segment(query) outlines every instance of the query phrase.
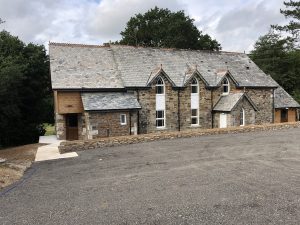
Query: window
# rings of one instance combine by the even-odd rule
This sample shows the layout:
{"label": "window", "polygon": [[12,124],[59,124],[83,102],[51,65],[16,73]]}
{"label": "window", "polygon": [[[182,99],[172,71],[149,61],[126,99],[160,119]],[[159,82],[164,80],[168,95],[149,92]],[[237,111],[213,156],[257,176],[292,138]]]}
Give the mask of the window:
{"label": "window", "polygon": [[240,126],[244,126],[245,124],[245,112],[243,108],[242,108],[240,112]]}
{"label": "window", "polygon": [[198,117],[198,111],[200,110],[196,109],[191,109],[191,124],[193,125],[197,125],[199,124],[198,120],[199,122]]}
{"label": "window", "polygon": [[224,95],[229,94],[230,88],[229,82],[227,78],[225,78],[222,83],[223,91],[223,93]]}
{"label": "window", "polygon": [[165,114],[164,110],[157,110],[156,113],[156,127],[165,127]]}
{"label": "window", "polygon": [[165,85],[164,87],[164,82],[162,78],[160,77],[158,77],[156,81],[156,94],[164,94],[164,89]]}
{"label": "window", "polygon": [[198,93],[198,82],[196,78],[193,78],[191,82],[191,93]]}
{"label": "window", "polygon": [[127,123],[126,118],[126,114],[121,114],[120,117],[120,124],[122,125],[126,125]]}

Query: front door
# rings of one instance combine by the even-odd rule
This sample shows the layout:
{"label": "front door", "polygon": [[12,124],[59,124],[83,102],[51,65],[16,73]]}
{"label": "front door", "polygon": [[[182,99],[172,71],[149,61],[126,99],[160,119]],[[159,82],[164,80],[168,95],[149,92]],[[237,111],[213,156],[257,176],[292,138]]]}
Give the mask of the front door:
{"label": "front door", "polygon": [[78,140],[78,115],[76,114],[66,114],[66,139],[69,140]]}
{"label": "front door", "polygon": [[227,114],[225,113],[221,113],[220,116],[220,128],[226,128],[227,126]]}

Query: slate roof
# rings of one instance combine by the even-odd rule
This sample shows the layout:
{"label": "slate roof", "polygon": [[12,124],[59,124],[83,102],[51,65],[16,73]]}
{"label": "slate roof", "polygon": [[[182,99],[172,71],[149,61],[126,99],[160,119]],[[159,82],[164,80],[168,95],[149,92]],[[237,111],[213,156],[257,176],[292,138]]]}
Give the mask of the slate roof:
{"label": "slate roof", "polygon": [[300,107],[299,103],[294,100],[280,85],[275,91],[274,107],[277,108],[300,108]]}
{"label": "slate roof", "polygon": [[221,97],[214,107],[213,110],[215,111],[219,111],[228,112],[232,111],[242,98],[247,98],[247,99],[256,111],[257,109],[257,107],[255,105],[245,93],[239,92],[241,93],[231,93],[227,95]]}
{"label": "slate roof", "polygon": [[134,95],[129,93],[123,92],[98,92],[96,93],[82,93],[81,96],[83,104],[84,110],[86,111],[97,110],[95,111],[112,110],[133,109],[140,109],[141,107]]}
{"label": "slate roof", "polygon": [[134,47],[130,46],[113,45],[105,47],[102,46],[55,43],[49,43],[49,50],[51,70],[52,88],[55,89],[86,88],[86,89],[101,88],[145,87],[158,70],[162,69],[172,81],[174,86],[183,87],[192,70],[200,73],[209,86],[218,86],[222,78],[224,73],[219,71],[229,71],[232,76],[239,86],[244,87],[277,87],[276,83],[253,63],[247,55],[240,53],[218,52],[191,50]]}

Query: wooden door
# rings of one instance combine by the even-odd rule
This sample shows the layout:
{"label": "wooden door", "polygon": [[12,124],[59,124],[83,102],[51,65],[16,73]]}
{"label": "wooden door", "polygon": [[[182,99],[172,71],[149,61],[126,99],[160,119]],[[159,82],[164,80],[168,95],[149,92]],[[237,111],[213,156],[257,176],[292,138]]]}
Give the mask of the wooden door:
{"label": "wooden door", "polygon": [[66,114],[66,139],[69,140],[78,140],[78,115],[76,114]]}
{"label": "wooden door", "polygon": [[281,123],[283,123],[288,122],[288,109],[281,109]]}

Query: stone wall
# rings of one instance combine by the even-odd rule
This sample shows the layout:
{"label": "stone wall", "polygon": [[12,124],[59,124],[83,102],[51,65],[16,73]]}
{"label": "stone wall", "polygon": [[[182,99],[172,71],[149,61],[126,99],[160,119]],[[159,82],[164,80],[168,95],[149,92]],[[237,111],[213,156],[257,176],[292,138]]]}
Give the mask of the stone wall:
{"label": "stone wall", "polygon": [[71,141],[61,142],[59,149],[60,153],[64,153],[68,152],[86,150],[91,149],[95,149],[105,147],[116,146],[135,143],[148,142],[157,140],[161,140],[179,138],[196,137],[200,136],[220,134],[241,133],[253,132],[264,131],[285,129],[294,128],[300,128],[300,122],[295,122],[293,123],[270,124],[239,127],[235,127],[224,129],[199,129],[189,130],[178,132],[166,132],[158,134],[154,133],[150,134],[138,135],[127,136],[104,138],[91,140],[81,141]]}
{"label": "stone wall", "polygon": [[274,123],[273,122],[273,116],[274,112],[273,101],[273,89],[269,88],[247,88],[245,91],[253,102],[257,106],[258,110],[256,113],[256,124]]}
{"label": "stone wall", "polygon": [[64,115],[63,115],[56,113],[55,114],[55,127],[56,135],[58,140],[65,140],[66,138],[66,123]]}
{"label": "stone wall", "polygon": [[[130,127],[134,127],[134,123],[137,123],[136,118],[136,111],[129,113],[129,111],[119,111],[115,112],[90,112],[86,113],[87,121],[87,139],[101,138],[105,137],[118,136],[129,135],[130,133]],[[121,125],[120,117],[121,113],[126,115],[126,125]],[[131,120],[130,118],[131,115]],[[131,126],[130,124],[131,121]]]}
{"label": "stone wall", "polygon": [[229,127],[230,126],[240,126],[240,113],[243,107],[245,115],[244,113],[245,120],[244,123],[246,126],[249,125],[254,125],[255,123],[256,113],[252,106],[246,98],[243,98],[239,104],[233,109],[230,115]]}

